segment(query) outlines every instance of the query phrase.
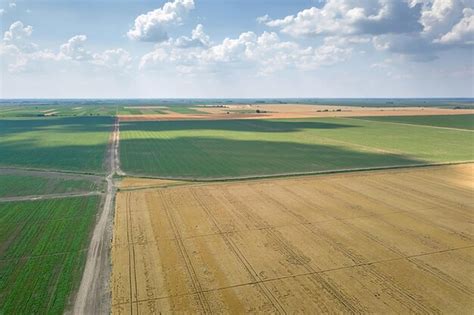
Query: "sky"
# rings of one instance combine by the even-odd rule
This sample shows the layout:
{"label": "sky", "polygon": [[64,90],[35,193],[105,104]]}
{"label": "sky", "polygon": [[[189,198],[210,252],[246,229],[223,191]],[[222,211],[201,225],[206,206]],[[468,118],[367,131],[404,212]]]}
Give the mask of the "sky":
{"label": "sky", "polygon": [[318,97],[474,97],[474,0],[157,0],[0,0],[1,33],[0,38],[0,98],[129,98]]}

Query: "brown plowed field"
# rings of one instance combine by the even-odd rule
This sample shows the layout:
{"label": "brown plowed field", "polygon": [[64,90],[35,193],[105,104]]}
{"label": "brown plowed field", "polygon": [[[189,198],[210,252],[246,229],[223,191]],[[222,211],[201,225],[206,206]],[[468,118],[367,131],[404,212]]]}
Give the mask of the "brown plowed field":
{"label": "brown plowed field", "polygon": [[419,313],[471,313],[474,309],[474,233],[473,164],[462,165],[279,179],[207,184],[191,184],[184,186],[120,192],[117,197],[113,243],[112,308],[114,314],[144,314],[156,312],[221,313],[266,312],[293,312],[316,313],[326,312]]}

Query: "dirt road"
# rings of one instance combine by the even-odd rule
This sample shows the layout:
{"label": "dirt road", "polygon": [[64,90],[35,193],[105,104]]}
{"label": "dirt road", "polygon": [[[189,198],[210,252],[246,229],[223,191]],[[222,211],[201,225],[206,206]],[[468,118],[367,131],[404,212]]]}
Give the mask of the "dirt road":
{"label": "dirt road", "polygon": [[51,199],[69,198],[72,197],[82,197],[87,196],[98,195],[103,194],[99,191],[95,191],[91,192],[84,192],[62,193],[53,194],[41,195],[34,195],[24,196],[4,197],[0,198],[0,202],[24,201],[34,200]]}
{"label": "dirt road", "polygon": [[119,122],[117,118],[115,123],[109,146],[107,161],[108,167],[108,173],[106,177],[107,186],[105,198],[102,211],[94,229],[87,256],[87,259],[81,283],[74,303],[73,314],[105,314],[110,313],[110,298],[109,281],[111,269],[110,262],[110,246],[112,234],[113,212],[114,200],[116,189],[113,176],[117,173],[118,167],[118,142]]}

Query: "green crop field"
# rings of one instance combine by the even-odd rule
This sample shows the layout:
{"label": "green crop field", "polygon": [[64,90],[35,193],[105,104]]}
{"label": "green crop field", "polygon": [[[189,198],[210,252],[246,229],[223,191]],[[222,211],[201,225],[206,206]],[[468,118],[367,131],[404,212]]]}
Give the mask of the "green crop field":
{"label": "green crop field", "polygon": [[72,116],[114,116],[119,109],[115,106],[107,105],[109,106],[83,106],[75,105],[71,106],[65,105],[42,105],[40,106],[4,106],[0,107],[0,117],[41,117]]}
{"label": "green crop field", "polygon": [[474,138],[473,132],[396,124],[347,118],[327,118],[323,119],[192,121],[127,122],[121,123],[121,148],[120,153],[122,169],[131,174],[189,178],[219,178],[245,176],[254,176],[302,172],[310,172],[347,169],[474,160],[472,145]]}
{"label": "green crop field", "polygon": [[422,116],[394,116],[372,117],[361,117],[357,119],[360,119],[385,122],[401,123],[408,124],[423,125],[441,127],[461,129],[474,130],[474,115],[466,114],[468,115],[444,115]]}
{"label": "green crop field", "polygon": [[64,118],[55,117],[51,118],[9,119],[0,119],[0,167],[16,167],[65,170],[87,172],[105,172],[103,163],[109,138],[112,130],[113,119],[106,117],[74,117]]}
{"label": "green crop field", "polygon": [[70,302],[71,295],[77,288],[80,282],[89,240],[90,231],[93,225],[98,207],[100,196],[44,200],[38,201],[8,202],[0,203],[0,314],[62,314]]}
{"label": "green crop field", "polygon": [[42,117],[64,117],[87,116],[92,116],[111,117],[118,115],[167,114],[167,111],[186,114],[207,114],[193,108],[193,105],[163,105],[149,106],[145,103],[143,106],[135,105],[77,105],[38,105],[34,106],[30,105],[22,105],[0,106],[0,118],[4,118],[21,117],[25,118]]}
{"label": "green crop field", "polygon": [[95,180],[59,176],[46,175],[48,176],[17,174],[2,173],[0,169],[0,197],[7,197],[50,194],[93,191],[102,189],[102,184]]}

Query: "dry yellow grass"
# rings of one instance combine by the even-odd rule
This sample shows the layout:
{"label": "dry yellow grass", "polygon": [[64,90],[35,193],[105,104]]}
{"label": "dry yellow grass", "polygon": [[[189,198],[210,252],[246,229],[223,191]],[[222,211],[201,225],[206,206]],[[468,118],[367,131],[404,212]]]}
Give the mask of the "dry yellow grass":
{"label": "dry yellow grass", "polygon": [[133,177],[126,177],[120,181],[119,185],[118,185],[120,189],[132,189],[152,187],[157,187],[168,186],[186,183],[186,182],[174,180],[156,179],[139,178]]}
{"label": "dry yellow grass", "polygon": [[474,293],[473,164],[378,172],[366,172],[324,176],[195,185],[121,192],[117,196],[113,243],[112,308],[114,314],[183,312],[194,313],[293,312],[318,313],[324,312],[471,313],[474,309]]}
{"label": "dry yellow grass", "polygon": [[[286,105],[264,104],[243,104],[239,105],[235,104],[224,107],[207,107],[201,106],[192,108],[203,113],[182,114],[164,110],[165,114],[150,114],[136,115],[130,114],[118,116],[121,121],[174,120],[200,120],[245,119],[275,119],[298,118],[335,117],[385,116],[406,116],[429,115],[446,115],[473,114],[474,110],[470,109],[430,108],[416,107],[368,107],[346,106],[324,105],[308,105],[290,104]],[[265,113],[256,113],[257,109]]]}

